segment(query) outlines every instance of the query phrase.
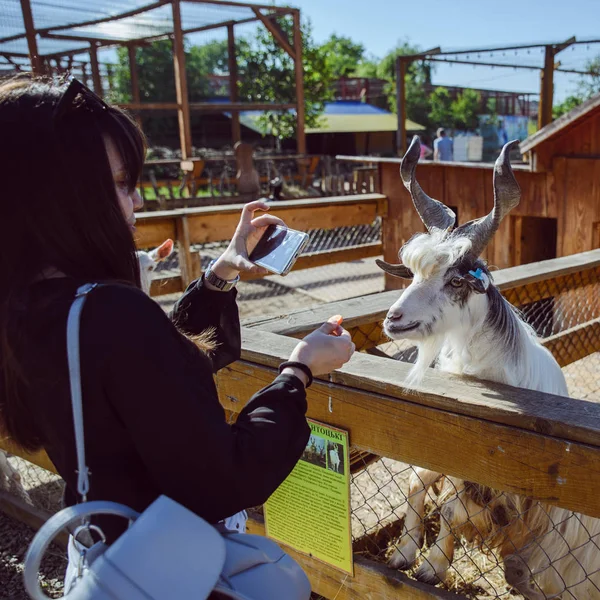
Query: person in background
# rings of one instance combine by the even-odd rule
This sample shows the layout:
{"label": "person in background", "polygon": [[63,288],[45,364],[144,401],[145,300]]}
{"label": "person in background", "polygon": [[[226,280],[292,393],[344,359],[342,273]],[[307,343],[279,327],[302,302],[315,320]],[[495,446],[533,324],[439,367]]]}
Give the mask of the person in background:
{"label": "person in background", "polygon": [[434,161],[453,161],[453,143],[451,139],[447,137],[445,130],[442,128],[437,129],[437,137],[434,141]]}

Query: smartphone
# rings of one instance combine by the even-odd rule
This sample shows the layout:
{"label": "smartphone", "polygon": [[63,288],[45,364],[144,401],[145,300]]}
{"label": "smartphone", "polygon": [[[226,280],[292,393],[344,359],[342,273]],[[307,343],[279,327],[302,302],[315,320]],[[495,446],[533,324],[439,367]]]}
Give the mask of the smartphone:
{"label": "smartphone", "polygon": [[308,243],[309,237],[306,233],[291,229],[278,225],[269,225],[265,231],[262,237],[255,248],[251,253],[249,257],[250,261],[274,273],[284,276],[288,274],[299,255]]}

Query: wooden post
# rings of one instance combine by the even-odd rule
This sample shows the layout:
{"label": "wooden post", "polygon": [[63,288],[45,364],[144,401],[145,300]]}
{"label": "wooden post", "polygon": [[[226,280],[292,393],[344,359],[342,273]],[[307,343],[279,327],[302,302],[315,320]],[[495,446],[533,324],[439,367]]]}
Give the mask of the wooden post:
{"label": "wooden post", "polygon": [[173,28],[174,26],[173,48],[176,94],[178,109],[178,117],[181,149],[182,153],[182,159],[184,160],[190,157],[192,153],[192,145],[189,102],[185,62],[184,41],[181,22],[180,0],[172,0]]}
{"label": "wooden post", "polygon": [[552,122],[553,94],[553,87],[554,65],[555,52],[553,46],[547,45],[545,48],[545,54],[544,67],[541,73],[540,92],[540,100],[538,112],[538,127],[539,129]]}
{"label": "wooden post", "polygon": [[[130,75],[132,102],[138,104],[141,102],[140,97],[139,83],[136,59],[136,47],[133,45],[128,45],[128,52]],[[135,116],[136,121],[141,128],[142,124],[141,115],[137,112]]]}
{"label": "wooden post", "polygon": [[[238,102],[238,74],[234,32],[234,24],[227,25],[228,35],[228,55],[229,77],[229,87],[230,103]],[[233,110],[232,114],[232,137],[233,145],[241,141],[241,130],[239,116],[239,112]]]}
{"label": "wooden post", "polygon": [[406,150],[406,107],[405,88],[406,60],[400,56],[396,60],[396,88],[397,114],[398,124],[396,145],[398,155],[403,156]]}
{"label": "wooden post", "polygon": [[96,94],[101,97],[103,96],[102,84],[101,80],[98,60],[97,53],[97,42],[91,42],[89,50],[92,75],[93,87]]}
{"label": "wooden post", "polygon": [[34,27],[33,17],[31,9],[30,0],[21,0],[21,6],[23,19],[25,27],[29,55],[32,71],[34,75],[40,75],[44,73],[44,68],[42,59],[39,55],[38,52],[36,36],[36,31]]}
{"label": "wooden post", "polygon": [[296,99],[297,103],[297,152],[300,154],[306,154],[305,117],[304,93],[303,74],[302,47],[302,38],[300,26],[300,13],[297,9],[293,14],[294,38],[295,66]]}

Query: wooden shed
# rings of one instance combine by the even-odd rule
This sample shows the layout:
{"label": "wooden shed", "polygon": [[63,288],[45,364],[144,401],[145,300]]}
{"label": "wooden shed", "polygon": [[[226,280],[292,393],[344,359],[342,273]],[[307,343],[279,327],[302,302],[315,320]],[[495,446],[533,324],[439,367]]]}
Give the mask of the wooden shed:
{"label": "wooden shed", "polygon": [[[600,247],[600,94],[542,129],[521,144],[520,149],[529,163],[513,165],[522,193],[521,202],[504,221],[486,251],[485,257],[492,266],[504,268],[574,254]],[[418,166],[417,177],[424,191],[454,209],[460,223],[486,215],[493,207],[493,164],[422,161]],[[397,261],[397,251],[413,234],[425,230],[399,177],[399,158],[362,157],[361,161],[367,161],[378,165],[380,190],[389,200],[388,226],[384,232],[384,256],[387,261]],[[338,157],[351,160],[350,156]]]}

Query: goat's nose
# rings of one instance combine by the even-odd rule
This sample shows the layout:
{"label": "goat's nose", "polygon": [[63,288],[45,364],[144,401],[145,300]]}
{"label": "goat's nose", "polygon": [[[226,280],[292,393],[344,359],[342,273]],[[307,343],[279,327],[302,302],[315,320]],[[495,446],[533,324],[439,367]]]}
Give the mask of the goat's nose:
{"label": "goat's nose", "polygon": [[403,316],[401,312],[393,312],[389,311],[387,315],[387,319],[390,321],[396,321],[400,320]]}

